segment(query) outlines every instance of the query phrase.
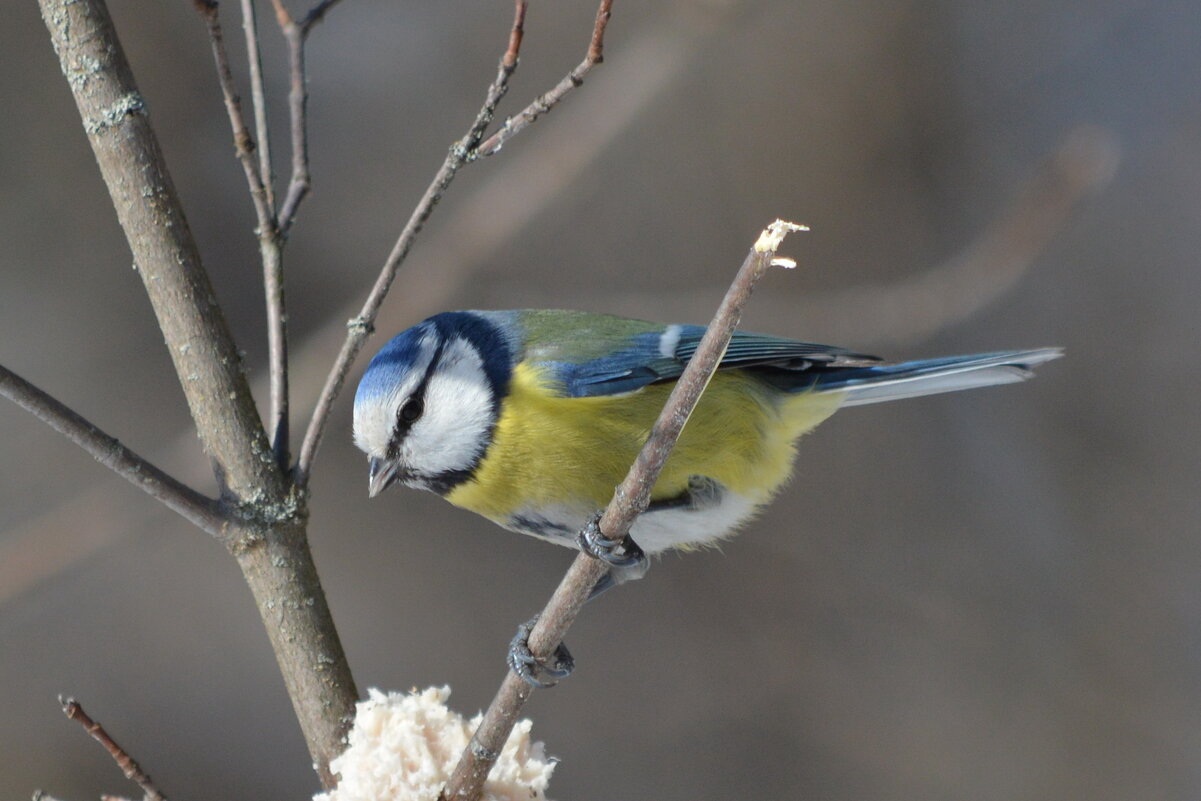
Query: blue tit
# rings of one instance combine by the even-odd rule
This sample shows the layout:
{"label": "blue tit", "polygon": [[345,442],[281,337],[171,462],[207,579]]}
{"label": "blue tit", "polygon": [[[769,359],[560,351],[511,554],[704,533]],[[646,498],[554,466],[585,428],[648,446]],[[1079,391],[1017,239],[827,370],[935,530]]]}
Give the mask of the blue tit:
{"label": "blue tit", "polygon": [[[643,444],[668,395],[706,330],[703,326],[653,323],[613,316],[565,310],[445,311],[395,336],[372,359],[358,387],[354,407],[354,440],[369,457],[369,493],[373,497],[396,482],[431,491],[510,530],[577,548],[576,535],[609,501]],[[729,535],[774,497],[790,475],[798,438],[843,407],[1021,381],[1037,365],[1062,355],[1055,347],[893,363],[840,348],[738,330],[659,477],[649,507],[630,530],[631,537],[646,553],[711,544]]]}

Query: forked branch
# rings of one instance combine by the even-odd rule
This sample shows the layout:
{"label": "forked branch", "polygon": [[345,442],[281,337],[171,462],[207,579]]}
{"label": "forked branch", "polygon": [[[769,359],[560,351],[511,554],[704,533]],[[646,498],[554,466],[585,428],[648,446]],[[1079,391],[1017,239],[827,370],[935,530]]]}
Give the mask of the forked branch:
{"label": "forked branch", "polygon": [[288,45],[290,85],[289,102],[292,166],[290,181],[277,215],[280,236],[286,239],[300,204],[311,189],[308,153],[307,104],[308,99],[305,60],[305,44],[312,29],[339,0],[323,0],[314,6],[298,23],[281,0],[272,0],[277,21]]}
{"label": "forked branch", "polygon": [[596,16],[593,33],[584,60],[548,92],[538,97],[517,115],[506,120],[503,127],[479,146],[476,156],[488,156],[497,153],[507,141],[554,108],[568,93],[582,84],[585,77],[594,67],[603,61],[604,34],[611,14],[612,0],[602,0]]}
{"label": "forked branch", "polygon": [[[646,508],[659,473],[722,358],[756,283],[771,266],[794,266],[790,260],[776,259],[776,251],[787,233],[805,229],[801,226],[778,220],[765,229],[748,254],[699,345],[673,389],[648,438],[600,520],[600,529],[606,538],[619,541],[627,535],[633,522]],[[509,671],[459,762],[441,797],[447,801],[477,801],[485,781],[534,687]],[[580,553],[540,615],[529,637],[529,648],[536,658],[548,658],[564,637],[593,589],[609,568],[600,560]]]}

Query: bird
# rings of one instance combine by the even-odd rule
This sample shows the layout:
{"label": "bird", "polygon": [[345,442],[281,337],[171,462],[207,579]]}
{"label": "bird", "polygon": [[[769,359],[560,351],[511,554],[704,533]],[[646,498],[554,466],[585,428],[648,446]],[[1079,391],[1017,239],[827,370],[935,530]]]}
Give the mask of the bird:
{"label": "bird", "polygon": [[[396,483],[435,492],[454,505],[479,514],[506,529],[569,547],[581,547],[579,534],[609,502],[644,442],[668,395],[706,331],[706,326],[657,323],[583,311],[525,310],[440,312],[393,337],[373,356],[358,385],[353,408],[353,441],[368,456],[370,498]],[[1063,355],[1060,348],[1016,350],[891,363],[843,348],[737,330],[654,486],[649,507],[630,528],[631,541],[646,554],[718,544],[772,500],[790,478],[798,439],[841,408],[1020,381],[1031,376],[1033,367]],[[631,577],[614,570],[615,580]]]}

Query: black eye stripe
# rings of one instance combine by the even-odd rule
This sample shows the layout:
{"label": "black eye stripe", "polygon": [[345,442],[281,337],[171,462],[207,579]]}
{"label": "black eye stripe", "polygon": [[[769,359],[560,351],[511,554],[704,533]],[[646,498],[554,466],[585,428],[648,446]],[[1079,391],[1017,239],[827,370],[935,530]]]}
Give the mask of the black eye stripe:
{"label": "black eye stripe", "polygon": [[[445,340],[440,340],[421,380],[407,400],[398,409],[395,427],[386,451],[386,456],[391,460],[395,460],[399,453],[400,444],[408,434],[412,426],[421,416],[424,409],[425,395],[432,376],[442,357],[445,346]],[[419,412],[406,420],[405,411],[415,401]]]}

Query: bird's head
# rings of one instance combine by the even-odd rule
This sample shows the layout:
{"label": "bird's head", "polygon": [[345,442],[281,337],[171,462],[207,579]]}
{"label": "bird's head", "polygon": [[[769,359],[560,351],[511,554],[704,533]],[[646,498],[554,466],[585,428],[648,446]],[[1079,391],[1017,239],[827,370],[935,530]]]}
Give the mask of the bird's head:
{"label": "bird's head", "polygon": [[373,357],[358,386],[354,406],[354,441],[369,458],[369,494],[373,497],[396,482],[444,494],[469,478],[486,452],[511,373],[512,349],[502,327],[503,320],[490,313],[444,312],[395,336]]}

